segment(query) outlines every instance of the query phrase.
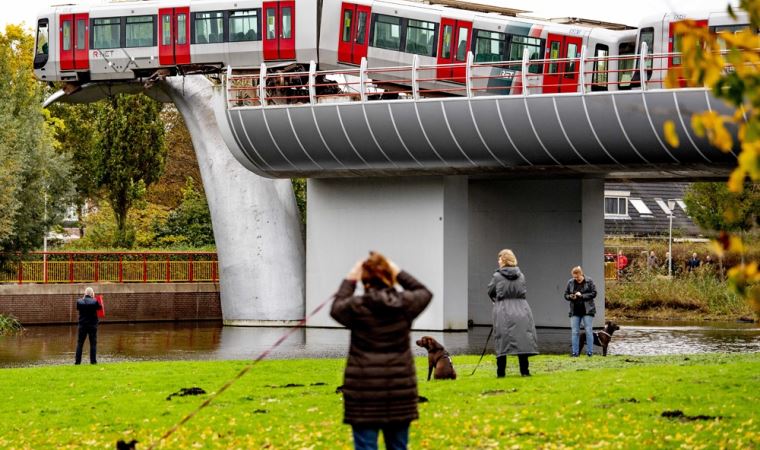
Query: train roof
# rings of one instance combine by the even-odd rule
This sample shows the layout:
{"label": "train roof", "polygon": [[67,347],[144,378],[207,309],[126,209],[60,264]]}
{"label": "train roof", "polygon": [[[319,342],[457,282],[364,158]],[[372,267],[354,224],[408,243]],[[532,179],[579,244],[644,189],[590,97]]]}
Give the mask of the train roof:
{"label": "train roof", "polygon": [[618,31],[636,29],[636,27],[618,23],[575,17],[566,17],[564,18],[555,18],[549,19],[550,22],[569,25],[578,25],[591,28],[601,28]]}
{"label": "train roof", "polygon": [[530,12],[529,11],[518,9],[492,5],[460,0],[421,0],[425,3],[436,5],[440,5],[462,10],[485,13],[495,13],[507,16],[515,17],[519,14]]}

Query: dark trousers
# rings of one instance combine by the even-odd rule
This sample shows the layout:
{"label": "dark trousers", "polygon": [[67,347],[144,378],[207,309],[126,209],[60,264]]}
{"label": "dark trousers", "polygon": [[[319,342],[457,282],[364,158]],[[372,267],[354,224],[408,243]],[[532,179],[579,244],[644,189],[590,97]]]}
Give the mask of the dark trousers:
{"label": "dark trousers", "polygon": [[407,450],[409,431],[409,423],[404,424],[367,426],[352,425],[355,450],[378,450],[378,439],[379,431],[382,430],[387,450]]}
{"label": "dark trousers", "polygon": [[[529,375],[529,355],[525,354],[517,354],[518,357],[520,372],[521,375]],[[504,377],[506,373],[506,355],[497,357],[497,377]]]}
{"label": "dark trousers", "polygon": [[98,328],[97,324],[93,325],[86,325],[80,324],[78,327],[78,337],[75,358],[75,364],[81,364],[83,347],[86,338],[89,337],[90,349],[90,360],[91,364],[96,364],[97,328]]}

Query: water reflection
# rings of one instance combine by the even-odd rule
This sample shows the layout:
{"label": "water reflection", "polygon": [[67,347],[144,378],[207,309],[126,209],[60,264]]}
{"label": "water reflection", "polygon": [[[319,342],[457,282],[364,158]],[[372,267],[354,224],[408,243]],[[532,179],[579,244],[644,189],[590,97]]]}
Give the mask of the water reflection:
{"label": "water reflection", "polygon": [[[99,333],[99,362],[154,360],[206,360],[253,359],[287,333],[292,333],[268,358],[288,358],[345,357],[349,342],[349,331],[341,329],[310,329],[222,327],[218,322],[172,322],[131,324],[102,324]],[[695,324],[664,322],[630,322],[621,324],[621,330],[615,333],[609,348],[610,354],[640,355],[701,353],[706,352],[760,352],[760,328],[757,324],[725,323]],[[22,336],[0,337],[0,367],[58,364],[71,364],[76,344],[76,326],[30,326]],[[490,328],[476,327],[466,332],[413,332],[412,340],[429,334],[443,343],[451,354],[481,354]],[[569,329],[538,329],[539,351],[546,354],[569,354]],[[413,346],[416,355],[424,356],[425,350]],[[492,339],[488,351],[493,347]]]}

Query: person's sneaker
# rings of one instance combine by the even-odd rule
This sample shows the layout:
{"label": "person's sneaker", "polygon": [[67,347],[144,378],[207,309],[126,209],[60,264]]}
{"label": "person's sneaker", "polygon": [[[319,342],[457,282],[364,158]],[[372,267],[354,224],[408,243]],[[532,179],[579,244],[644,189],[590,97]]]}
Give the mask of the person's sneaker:
{"label": "person's sneaker", "polygon": [[588,357],[592,357],[594,355],[592,354],[587,354]]}
{"label": "person's sneaker", "polygon": [[530,372],[525,372],[527,373],[522,373],[521,376],[524,377],[529,377],[531,376]]}
{"label": "person's sneaker", "polygon": [[571,357],[576,358],[580,356],[577,354],[571,354]]}

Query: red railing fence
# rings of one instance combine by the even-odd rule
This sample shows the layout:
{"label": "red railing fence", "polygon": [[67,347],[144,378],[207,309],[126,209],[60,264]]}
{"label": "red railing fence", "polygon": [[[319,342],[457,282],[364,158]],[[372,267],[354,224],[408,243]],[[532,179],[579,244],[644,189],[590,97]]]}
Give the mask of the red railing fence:
{"label": "red railing fence", "polygon": [[0,269],[0,283],[15,283],[19,284],[36,283],[48,284],[101,282],[122,283],[171,283],[194,282],[217,282],[219,270],[216,252],[32,252],[25,254],[5,254]]}

